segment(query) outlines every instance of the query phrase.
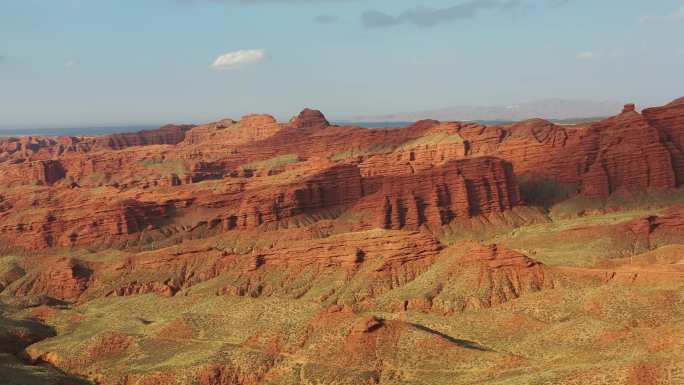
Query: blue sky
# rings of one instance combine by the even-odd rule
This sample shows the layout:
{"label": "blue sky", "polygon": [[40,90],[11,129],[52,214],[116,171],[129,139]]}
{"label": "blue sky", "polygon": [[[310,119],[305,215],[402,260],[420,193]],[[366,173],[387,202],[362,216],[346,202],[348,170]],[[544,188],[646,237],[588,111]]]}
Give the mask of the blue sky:
{"label": "blue sky", "polygon": [[653,106],[684,95],[684,0],[326,0],[0,0],[0,127],[38,127],[202,122],[225,117],[237,118],[249,112],[267,112],[285,119],[307,106],[319,108],[332,118],[432,109],[454,105],[509,104],[547,98],[632,101]]}

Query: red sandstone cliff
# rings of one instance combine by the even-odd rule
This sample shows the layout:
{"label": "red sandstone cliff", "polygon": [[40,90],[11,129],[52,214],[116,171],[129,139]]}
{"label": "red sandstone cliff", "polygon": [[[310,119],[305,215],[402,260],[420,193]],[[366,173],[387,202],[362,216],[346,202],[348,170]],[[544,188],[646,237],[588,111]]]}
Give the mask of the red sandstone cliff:
{"label": "red sandstone cliff", "polygon": [[[373,209],[376,213],[376,225],[388,229],[417,228],[425,224],[436,226],[444,225],[457,218],[466,219],[475,216],[508,210],[519,204],[519,191],[511,165],[504,161],[494,158],[474,158],[469,160],[453,161],[440,167],[417,173],[401,174],[372,179],[366,187],[367,191],[378,190],[362,200],[356,208],[363,209]],[[379,185],[373,187],[374,182]]]}
{"label": "red sandstone cliff", "polygon": [[684,98],[680,98],[667,105],[662,107],[645,109],[641,112],[649,124],[658,129],[662,140],[670,153],[675,174],[677,185],[684,185]]}
{"label": "red sandstone cliff", "polygon": [[676,186],[671,157],[656,128],[650,125],[644,117],[635,111],[633,105],[627,105],[621,115],[593,124],[590,128],[597,133],[599,140],[599,151],[594,162],[583,177],[584,193],[590,196],[605,196],[620,189],[636,191],[651,189],[664,189],[671,188]]}
{"label": "red sandstone cliff", "polygon": [[456,219],[503,212],[521,203],[516,176],[575,184],[585,195],[600,197],[622,190],[668,189],[682,183],[683,100],[662,107],[649,109],[640,114],[629,104],[621,115],[588,125],[567,127],[540,120],[531,120],[507,126],[486,126],[470,123],[422,121],[402,129],[369,129],[331,125],[319,111],[306,110],[284,125],[267,115],[249,115],[238,121],[226,120],[202,126],[169,126],[133,134],[120,134],[97,138],[48,138],[32,137],[0,140],[0,186],[4,187],[0,209],[0,236],[6,248],[19,247],[35,249],[93,244],[109,245],[143,240],[144,231],[157,240],[179,232],[193,232],[206,227],[209,232],[249,229],[262,226],[289,227],[349,210],[358,214],[371,213],[372,218],[359,220],[358,227],[407,228],[438,227]]}
{"label": "red sandstone cliff", "polygon": [[173,125],[167,125],[158,129],[152,130],[145,130],[134,133],[128,133],[114,134],[95,139],[96,146],[116,150],[134,146],[138,146],[160,144],[177,144],[184,140],[186,132],[195,126],[183,125],[179,126]]}

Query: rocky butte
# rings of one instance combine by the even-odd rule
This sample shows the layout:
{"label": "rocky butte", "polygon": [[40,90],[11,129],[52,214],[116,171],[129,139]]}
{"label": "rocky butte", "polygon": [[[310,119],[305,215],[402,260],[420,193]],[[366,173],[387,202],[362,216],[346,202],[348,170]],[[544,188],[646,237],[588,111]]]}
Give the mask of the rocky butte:
{"label": "rocky butte", "polygon": [[372,129],[331,124],[320,111],[307,109],[284,124],[269,115],[252,115],[200,125],[169,125],[153,130],[97,137],[25,137],[0,139],[0,379],[13,378],[11,384],[101,384],[105,385],[410,384],[684,384],[684,209],[684,98],[667,105],[640,111],[631,104],[614,117],[575,125],[560,125],[540,118],[504,125],[424,120],[402,128]]}

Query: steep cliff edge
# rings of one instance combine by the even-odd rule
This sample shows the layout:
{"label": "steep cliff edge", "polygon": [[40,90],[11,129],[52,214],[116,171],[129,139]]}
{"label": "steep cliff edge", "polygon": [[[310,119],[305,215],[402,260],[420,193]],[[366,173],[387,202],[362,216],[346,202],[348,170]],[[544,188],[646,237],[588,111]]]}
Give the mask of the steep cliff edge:
{"label": "steep cliff edge", "polygon": [[376,226],[389,229],[417,228],[423,225],[430,225],[436,227],[447,224],[456,218],[464,219],[509,210],[520,203],[518,187],[511,164],[499,159],[483,157],[449,162],[444,165],[421,172],[387,176],[379,179],[370,179],[365,191],[378,190],[364,198],[356,207],[362,210],[366,209],[376,211]]}
{"label": "steep cliff edge", "polygon": [[599,151],[594,162],[589,168],[587,174],[583,176],[583,188],[586,195],[591,196],[606,196],[621,189],[635,191],[653,189],[668,189],[676,186],[675,175],[671,156],[665,144],[661,143],[661,136],[657,129],[649,124],[645,118],[634,110],[634,105],[626,105],[623,113],[613,118],[592,124],[591,129],[595,131],[599,138]]}
{"label": "steep cliff edge", "polygon": [[676,179],[677,185],[684,185],[684,98],[680,98],[662,107],[644,109],[642,113],[645,118],[652,126],[657,128],[660,132],[662,140],[669,150]]}

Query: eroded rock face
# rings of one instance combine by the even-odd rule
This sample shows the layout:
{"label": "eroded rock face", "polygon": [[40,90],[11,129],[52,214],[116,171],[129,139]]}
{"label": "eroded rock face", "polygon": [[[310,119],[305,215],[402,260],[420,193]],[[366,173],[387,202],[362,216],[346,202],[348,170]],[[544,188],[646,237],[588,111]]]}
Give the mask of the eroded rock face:
{"label": "eroded rock face", "polygon": [[453,160],[466,157],[469,152],[469,143],[458,133],[459,123],[440,123],[433,120],[420,121],[404,129],[408,132],[420,132],[420,137],[406,142],[395,148],[390,147],[378,154],[371,154],[360,163],[361,173],[366,177],[391,176],[410,175],[435,168]]}
{"label": "eroded rock face", "polygon": [[297,117],[293,118],[290,122],[291,125],[298,128],[325,127],[329,126],[329,123],[325,117],[320,111],[306,108]]}
{"label": "eroded rock face", "polygon": [[402,306],[404,310],[413,310],[446,314],[450,314],[500,305],[527,294],[557,287],[559,283],[553,272],[543,264],[523,254],[495,244],[484,245],[465,241],[456,248],[463,251],[454,256],[447,255],[440,257],[447,262],[446,267],[438,272],[438,280],[425,288],[423,294],[405,301]]}
{"label": "eroded rock face", "polygon": [[109,149],[118,150],[129,147],[151,145],[160,145],[167,144],[174,145],[179,143],[184,140],[186,132],[195,126],[189,125],[167,125],[155,130],[145,130],[134,133],[128,133],[114,134],[102,137],[95,140],[95,146]]}
{"label": "eroded rock face", "polygon": [[6,186],[33,185],[37,184],[46,185],[51,185],[65,178],[67,172],[60,160],[39,160],[20,163],[6,166],[0,176],[0,185]]}
{"label": "eroded rock face", "polygon": [[457,218],[468,218],[508,210],[520,203],[518,187],[510,164],[495,158],[476,158],[469,160],[451,162],[441,167],[415,174],[391,176],[382,178],[377,192],[364,199],[359,206],[365,208],[375,208],[378,226],[389,229],[416,228],[426,224],[436,226],[444,225]]}
{"label": "eroded rock face", "polygon": [[105,197],[92,198],[75,196],[68,193],[64,200],[48,199],[45,206],[36,208],[25,206],[33,201],[19,200],[14,203],[16,212],[0,213],[0,217],[3,221],[0,227],[0,237],[3,241],[3,248],[8,249],[19,247],[28,250],[37,250],[55,247],[64,248],[79,246],[92,246],[105,243],[111,244],[125,239],[130,235],[141,232],[154,223],[164,220],[168,208],[152,203],[145,203],[133,200],[126,200],[111,202]]}
{"label": "eroded rock face", "polygon": [[620,115],[587,126],[564,127],[539,119],[532,120],[502,127],[491,127],[475,125],[462,125],[458,133],[468,141],[471,154],[484,154],[498,156],[512,163],[518,175],[525,175],[535,178],[546,178],[565,183],[579,183],[583,193],[589,196],[605,196],[620,190],[666,189],[681,184],[677,178],[680,168],[680,140],[682,128],[678,118],[682,113],[682,101],[676,101],[662,108],[644,110],[643,115],[638,113],[634,104],[627,104]]}
{"label": "eroded rock face", "polygon": [[[264,225],[273,224],[299,216],[313,214],[322,210],[347,207],[356,202],[363,194],[361,180],[358,169],[352,165],[327,165],[330,167],[313,167],[308,170],[303,170],[300,180],[283,180],[278,184],[268,184],[269,177],[254,178],[253,183],[242,183],[211,193],[203,193],[187,196],[187,202],[193,207],[208,213],[204,221],[214,225],[220,225],[225,230],[251,229]],[[275,174],[274,179],[279,177]]]}
{"label": "eroded rock face", "polygon": [[60,300],[75,301],[87,289],[90,282],[92,272],[88,267],[72,258],[46,258],[41,261],[40,265],[36,266],[24,277],[15,284],[8,288],[14,296],[43,295]]}
{"label": "eroded rock face", "polygon": [[599,135],[599,152],[594,162],[590,167],[588,172],[583,178],[583,184],[585,193],[590,196],[605,196],[621,189],[632,191],[641,191],[651,189],[668,189],[676,186],[675,176],[671,156],[665,144],[661,142],[660,134],[656,128],[650,125],[643,116],[634,111],[633,105],[628,105],[622,114],[616,117],[593,124],[591,128]]}
{"label": "eroded rock face", "polygon": [[657,128],[665,145],[670,153],[675,174],[677,184],[680,185],[684,184],[684,98],[680,98],[665,106],[661,107],[645,109],[641,112],[650,125]]}
{"label": "eroded rock face", "polygon": [[[225,250],[191,244],[141,253],[109,263],[87,265],[74,259],[41,259],[47,266],[24,266],[28,273],[16,279],[9,288],[15,296],[36,295],[41,294],[67,301],[85,300],[102,296],[119,297],[154,293],[163,297],[174,296],[180,291],[221,276],[235,282],[217,290],[216,295],[249,296],[303,296],[301,284],[312,284],[318,280],[323,284],[330,276],[350,277],[360,273],[369,289],[359,289],[357,301],[380,295],[399,285],[404,285],[429,269],[444,247],[428,234],[416,232],[371,230],[354,233],[347,233],[320,239],[307,239],[286,241],[271,247],[254,249],[252,253],[244,256]],[[332,292],[312,299],[322,302],[328,300]]]}
{"label": "eroded rock face", "polygon": [[[580,181],[590,166],[594,161],[595,155],[599,150],[598,138],[592,130],[587,128],[580,128],[572,129],[563,127],[541,119],[535,119],[499,128],[483,128],[483,134],[493,131],[488,137],[463,135],[477,142],[484,140],[484,144],[473,144],[474,153],[485,153],[492,154],[507,160],[513,164],[517,175],[525,175],[532,178],[543,178],[555,180],[564,183],[576,183]],[[467,132],[473,130],[466,128]],[[497,143],[494,138],[499,138]]]}
{"label": "eroded rock face", "polygon": [[466,269],[469,267],[478,270],[478,291],[485,295],[478,295],[472,294],[465,299],[464,309],[488,307],[504,303],[529,293],[554,288],[557,284],[553,275],[543,264],[530,258],[523,254],[510,250],[498,245],[474,245],[460,261]]}
{"label": "eroded rock face", "polygon": [[[22,163],[28,160],[44,160],[87,153],[103,149],[119,149],[153,145],[187,145],[187,153],[176,158],[206,163],[197,170],[212,170],[211,175],[224,175],[230,173],[232,168],[255,160],[295,153],[304,158],[341,155],[362,157],[361,172],[364,177],[421,171],[454,159],[486,155],[500,157],[512,163],[518,174],[541,178],[550,178],[563,183],[582,183],[588,196],[605,195],[621,189],[664,188],[681,183],[682,111],[684,103],[681,99],[663,107],[647,109],[640,115],[634,105],[627,105],[620,116],[587,126],[563,127],[538,118],[508,126],[487,126],[470,123],[442,123],[426,120],[401,130],[371,130],[332,126],[319,111],[306,109],[288,124],[280,124],[270,115],[251,115],[242,118],[240,122],[225,120],[205,126],[169,126],[133,134],[120,134],[99,138],[51,138],[31,137],[19,139],[6,139],[0,142],[0,158]],[[68,166],[62,160],[66,175],[79,173],[79,167],[71,159]],[[647,160],[635,166],[633,161],[637,156]],[[670,181],[672,172],[676,181]]]}
{"label": "eroded rock face", "polygon": [[[213,155],[203,153],[206,143],[167,145],[145,145],[141,142],[121,150],[65,155],[62,159],[3,165],[6,179],[0,179],[7,186],[20,186],[31,193],[3,197],[4,212],[0,212],[0,236],[8,250],[17,247],[32,250],[59,247],[64,248],[86,246],[105,247],[143,242],[150,237],[160,239],[172,234],[203,229],[214,235],[217,231],[249,230],[263,226],[285,227],[349,209],[374,211],[377,218],[394,217],[391,223],[383,219],[360,223],[359,227],[414,228],[429,224],[439,226],[452,220],[508,210],[520,202],[511,166],[497,159],[465,159],[449,165],[448,147],[452,141],[463,143],[450,126],[419,123],[407,130],[392,132],[391,140],[421,141],[420,136],[426,132],[445,146],[447,152],[440,156],[442,166],[433,169],[432,156],[420,157],[416,166],[363,176],[359,162],[336,162],[308,154],[334,153],[346,145],[337,141],[358,130],[336,127],[319,130],[323,122],[282,127],[270,116],[254,115],[220,129],[216,125],[210,129],[220,135],[236,129],[247,136],[230,139],[235,150],[222,153],[223,160],[215,160],[213,139],[206,144]],[[40,174],[28,180],[40,181],[39,185],[56,185],[40,190],[22,182],[28,167]],[[313,122],[320,113],[305,111],[300,117],[306,122]],[[312,149],[296,140],[311,140],[322,147]],[[365,130],[371,136],[386,137],[391,132],[377,133]],[[393,210],[384,206],[388,200],[397,207]],[[265,152],[274,158],[262,159],[261,150]],[[422,178],[428,178],[434,185],[426,184]],[[360,140],[352,135],[349,140]]]}
{"label": "eroded rock face", "polygon": [[301,266],[309,264],[319,264],[323,266],[338,266],[352,268],[374,258],[383,257],[384,264],[375,271],[390,270],[392,266],[398,267],[414,261],[425,260],[432,261],[443,247],[428,235],[417,232],[400,232],[376,230],[372,230],[364,232],[338,235],[333,237],[315,241],[309,241],[304,245],[295,244],[288,246],[266,250],[261,250],[256,253],[254,264],[260,266]]}
{"label": "eroded rock face", "polygon": [[[521,203],[515,174],[577,185],[577,190],[591,197],[603,197],[622,190],[668,189],[679,184],[682,100],[660,108],[644,110],[643,116],[630,104],[619,116],[581,127],[564,127],[538,119],[505,126],[485,126],[472,123],[421,121],[402,129],[377,130],[332,126],[319,111],[306,109],[288,124],[280,124],[270,115],[249,115],[236,122],[228,119],[202,126],[169,126],[133,134],[120,134],[99,138],[39,138],[4,139],[0,144],[0,185],[17,190],[3,195],[0,213],[0,238],[8,241],[7,247],[41,248],[120,243],[151,230],[156,238],[163,237],[165,226],[175,233],[205,227],[227,231],[270,226],[288,226],[300,220],[349,209],[372,212],[373,219],[359,225],[392,229],[438,227],[456,219],[503,212]],[[96,188],[121,196],[113,200],[100,193],[92,194]],[[180,218],[194,217],[191,223],[178,224]]]}

